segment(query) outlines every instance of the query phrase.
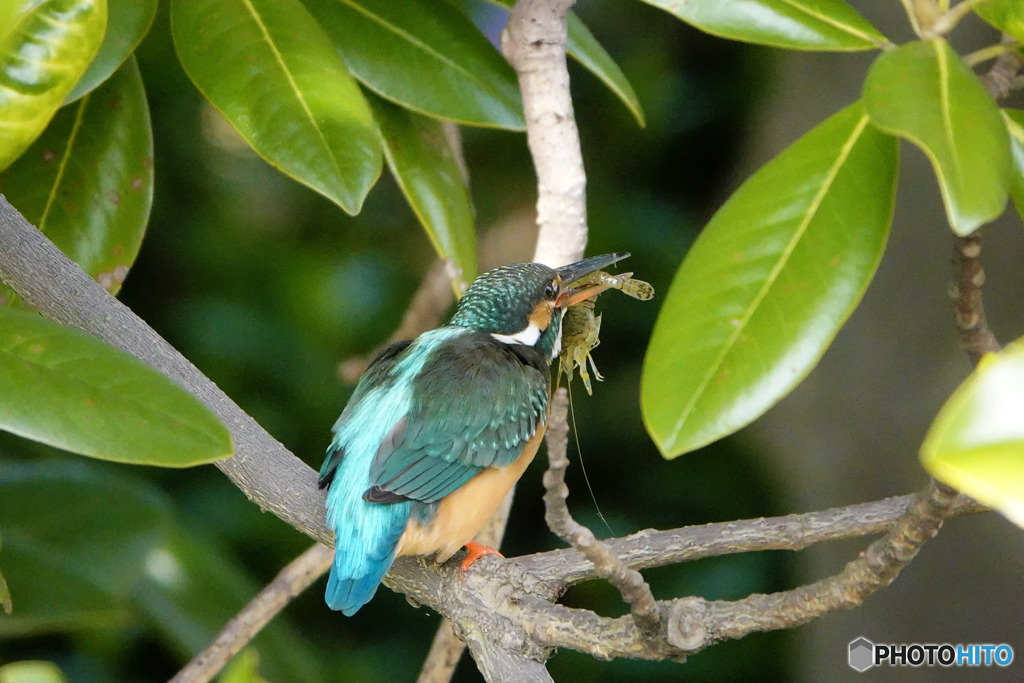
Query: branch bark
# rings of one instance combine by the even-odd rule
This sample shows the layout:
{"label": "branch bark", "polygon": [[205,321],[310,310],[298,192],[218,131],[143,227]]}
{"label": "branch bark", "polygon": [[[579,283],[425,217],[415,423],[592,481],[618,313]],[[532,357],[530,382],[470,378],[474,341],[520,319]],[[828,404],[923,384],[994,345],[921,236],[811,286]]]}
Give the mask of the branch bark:
{"label": "branch bark", "polygon": [[564,478],[568,465],[567,448],[569,428],[567,419],[568,407],[568,396],[565,388],[558,388],[552,401],[546,437],[549,465],[544,475],[546,518],[549,527],[562,539],[574,547],[592,564],[597,575],[607,580],[618,589],[624,601],[629,604],[633,620],[643,633],[649,637],[657,635],[662,626],[662,613],[648,585],[639,572],[627,566],[607,544],[597,539],[591,530],[573,519],[566,504],[568,489]]}
{"label": "branch bark", "polygon": [[586,183],[579,135],[574,116],[566,59],[567,15],[576,0],[518,0],[511,10],[508,23],[501,36],[502,51],[517,73],[522,94],[527,131],[527,140],[538,178],[537,220],[539,231],[534,260],[555,267],[579,260],[583,255],[587,240],[585,193]]}
{"label": "branch bark", "polygon": [[212,642],[171,679],[169,683],[204,683],[210,680],[239,652],[286,606],[328,570],[333,560],[333,550],[321,544],[315,544],[285,567],[245,608],[230,620]]}
{"label": "branch bark", "polygon": [[333,544],[331,536],[326,528],[323,495],[316,485],[316,474],[243,411],[212,382],[151,328],[88,276],[0,195],[0,277],[40,313],[55,322],[84,331],[140,359],[183,386],[210,408],[230,430],[236,455],[214,464],[251,500],[264,510],[268,510],[298,530],[323,543]]}

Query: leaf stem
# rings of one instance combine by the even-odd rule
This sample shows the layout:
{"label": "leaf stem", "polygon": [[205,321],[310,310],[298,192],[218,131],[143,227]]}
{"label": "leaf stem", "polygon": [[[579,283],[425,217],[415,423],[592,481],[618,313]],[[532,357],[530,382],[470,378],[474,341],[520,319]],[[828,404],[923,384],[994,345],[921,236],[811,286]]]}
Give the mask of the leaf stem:
{"label": "leaf stem", "polygon": [[929,35],[922,36],[927,38],[947,35],[959,22],[968,13],[982,0],[963,0],[938,16],[928,31]]}
{"label": "leaf stem", "polygon": [[969,67],[973,67],[990,60],[998,58],[1003,54],[1008,51],[1014,50],[1018,47],[1018,43],[1000,43],[976,50],[964,56],[962,59]]}

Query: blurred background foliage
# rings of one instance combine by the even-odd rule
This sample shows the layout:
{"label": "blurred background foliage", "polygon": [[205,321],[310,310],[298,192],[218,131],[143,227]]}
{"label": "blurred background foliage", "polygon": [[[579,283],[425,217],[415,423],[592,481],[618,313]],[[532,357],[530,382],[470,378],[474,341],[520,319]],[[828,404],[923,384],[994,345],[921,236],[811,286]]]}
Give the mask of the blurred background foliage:
{"label": "blurred background foliage", "polygon": [[[338,363],[374,350],[395,329],[416,286],[437,257],[391,177],[385,174],[356,218],[258,159],[190,83],[173,52],[166,3],[161,3],[155,23],[137,52],[153,121],[156,188],[147,236],[119,297],[309,466],[319,467],[335,420],[351,390],[339,378]],[[167,679],[310,541],[271,515],[261,513],[216,469],[131,468],[77,458],[0,433],[0,488],[32,477],[34,486],[0,497],[0,518],[23,520],[37,538],[67,538],[69,527],[89,532],[71,546],[35,547],[36,552],[66,553],[66,563],[85,578],[70,583],[71,571],[51,577],[45,596],[19,597],[18,576],[31,576],[31,567],[8,566],[13,554],[0,555],[17,612],[20,599],[61,606],[48,622],[8,629],[0,615],[0,663],[24,659],[53,660],[72,682],[151,681]],[[868,57],[790,55],[708,37],[646,4],[581,2],[576,11],[629,77],[646,112],[645,129],[592,75],[571,63],[574,99],[587,167],[590,252],[632,251],[628,267],[663,292],[700,226],[747,172],[858,95],[857,85],[830,77],[839,58],[862,72]],[[640,366],[658,306],[607,294],[598,306],[605,315],[596,361],[605,378],[591,399],[574,384],[577,463],[569,472],[571,510],[600,535],[778,514],[866,500],[822,480],[794,490],[815,467],[862,472],[877,466],[852,458],[809,465],[778,456],[783,444],[804,435],[803,408],[758,433],[755,427],[671,463],[662,459],[642,428],[638,397]],[[413,680],[440,619],[385,589],[352,619],[324,607],[321,580],[256,639],[260,674],[270,681]],[[723,643],[678,664],[597,661],[571,652],[558,653],[548,665],[555,680],[814,680],[817,673],[798,643],[810,627]],[[502,261],[525,260],[531,251],[535,181],[523,135],[495,130],[462,129],[479,231],[510,231]],[[795,586],[802,575],[791,554],[772,552],[730,556],[645,572],[658,597],[691,595],[726,599]],[[560,545],[543,523],[539,462],[521,482],[503,550],[508,556],[541,551]],[[950,325],[941,323],[927,334],[939,339],[941,363],[954,365],[919,410],[932,413],[963,374]],[[594,581],[571,589],[564,601],[612,615],[625,612],[613,589]],[[900,494],[924,480],[912,449],[897,453],[907,478],[881,476],[865,487],[871,496]],[[127,527],[147,555],[142,572],[116,574],[116,548],[105,547],[103,537],[122,538]],[[850,391],[842,378],[822,389],[818,379],[839,362],[831,352],[807,384],[779,409]],[[861,634],[846,629],[838,646],[822,654],[831,672],[845,672],[845,642]],[[455,680],[480,680],[470,660],[463,660]],[[824,420],[824,431],[879,430],[873,423],[832,427]],[[67,481],[94,486],[95,496],[72,496]],[[886,22],[868,2],[853,3],[884,28]],[[836,343],[858,345],[856,326]],[[943,230],[934,230],[936,250],[947,248]],[[945,279],[926,284],[941,300]],[[5,549],[17,541],[17,530],[0,539]],[[1020,541],[1008,541],[1003,551],[1020,554]],[[833,572],[843,563],[832,558],[822,564]],[[796,98],[779,113],[778,101]]]}

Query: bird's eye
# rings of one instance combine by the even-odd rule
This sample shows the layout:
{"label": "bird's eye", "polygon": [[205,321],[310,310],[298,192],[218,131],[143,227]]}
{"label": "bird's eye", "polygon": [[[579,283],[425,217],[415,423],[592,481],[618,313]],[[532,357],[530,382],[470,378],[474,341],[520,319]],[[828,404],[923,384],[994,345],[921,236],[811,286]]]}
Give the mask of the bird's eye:
{"label": "bird's eye", "polygon": [[547,284],[545,291],[545,295],[547,299],[554,299],[558,292],[558,287],[556,282],[552,281]]}

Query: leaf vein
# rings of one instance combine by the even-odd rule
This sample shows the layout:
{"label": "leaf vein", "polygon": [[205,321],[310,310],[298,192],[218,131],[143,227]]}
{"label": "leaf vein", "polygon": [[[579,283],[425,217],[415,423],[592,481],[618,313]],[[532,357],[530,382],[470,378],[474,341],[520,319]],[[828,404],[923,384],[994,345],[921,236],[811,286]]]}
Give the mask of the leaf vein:
{"label": "leaf vein", "polygon": [[707,370],[666,441],[674,442],[702,396],[752,317],[788,262],[799,241],[804,235],[842,166],[848,158],[856,142],[867,125],[869,119],[865,113],[858,122],[837,156],[836,161],[829,170],[821,187],[804,213],[804,216],[762,286],[738,320],[731,335]]}

